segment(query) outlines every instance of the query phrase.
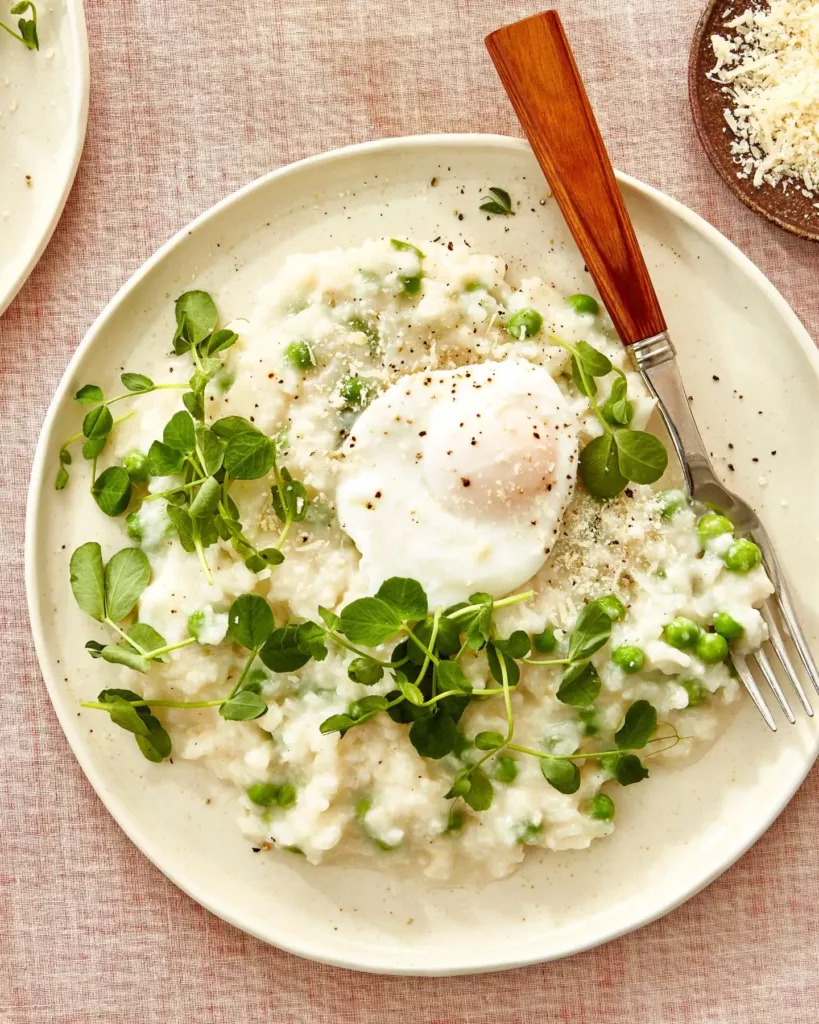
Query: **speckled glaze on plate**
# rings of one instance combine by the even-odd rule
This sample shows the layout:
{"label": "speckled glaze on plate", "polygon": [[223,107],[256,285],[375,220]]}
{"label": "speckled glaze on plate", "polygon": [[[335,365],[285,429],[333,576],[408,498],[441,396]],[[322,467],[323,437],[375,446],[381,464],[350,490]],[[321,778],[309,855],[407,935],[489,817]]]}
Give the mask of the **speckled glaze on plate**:
{"label": "speckled glaze on plate", "polygon": [[[89,96],[89,62],[82,0],[48,0],[37,3],[39,51],[31,51],[0,31],[0,222],[0,316],[12,301],[41,256],[59,220],[76,173],[85,139]],[[5,23],[16,26],[16,17],[8,15],[8,3],[0,14]]]}
{"label": "speckled glaze on plate", "polygon": [[783,229],[806,239],[819,241],[819,210],[813,205],[818,199],[804,196],[798,187],[790,187],[786,193],[781,186],[774,188],[765,183],[757,189],[751,179],[737,177],[738,168],[729,149],[734,137],[725,120],[723,112],[727,104],[724,86],[707,78],[716,61],[711,42],[711,35],[724,33],[726,0],[711,0],[701,17],[694,34],[689,57],[688,76],[689,100],[696,131],[706,154],[717,172],[735,196],[753,211]]}
{"label": "speckled glaze on plate", "polygon": [[[35,643],[50,694],[67,737],[92,784],[126,833],[169,878],[210,910],[240,928],[299,955],[350,968],[396,974],[447,974],[495,970],[565,956],[634,929],[670,910],[724,871],[770,824],[802,781],[817,753],[817,726],[803,720],[772,735],[747,700],[726,732],[700,762],[680,772],[663,773],[617,794],[618,830],[582,852],[530,854],[523,869],[504,881],[445,889],[369,867],[313,867],[286,853],[254,854],[234,823],[234,796],[194,763],[150,764],[103,719],[78,713],[77,702],[110,683],[108,667],[82,650],[90,628],[69,594],[68,561],[72,548],[93,536],[108,554],[124,543],[120,526],[97,512],[76,459],[69,491],[53,490],[58,443],[77,429],[78,408],[70,396],[83,382],[111,386],[124,365],[137,371],[151,352],[168,349],[173,332],[173,297],[191,286],[212,291],[225,320],[247,313],[254,293],[288,253],[359,244],[368,237],[386,235],[459,241],[506,257],[512,277],[548,271],[550,259],[568,262],[579,290],[589,286],[583,265],[526,143],[495,136],[424,136],[352,147],[286,167],[246,187],[192,223],[147,262],[102,313],[75,355],[49,409],[36,455],[28,504],[26,578]],[[761,272],[712,227],[674,201],[630,178],[619,179],[679,351],[682,373],[718,468],[759,507],[792,580],[805,630],[815,642],[819,601],[819,561],[814,511],[819,501],[819,450],[804,430],[819,402],[818,356],[797,318]],[[521,205],[515,218],[487,218],[477,210],[488,184],[506,188]]]}

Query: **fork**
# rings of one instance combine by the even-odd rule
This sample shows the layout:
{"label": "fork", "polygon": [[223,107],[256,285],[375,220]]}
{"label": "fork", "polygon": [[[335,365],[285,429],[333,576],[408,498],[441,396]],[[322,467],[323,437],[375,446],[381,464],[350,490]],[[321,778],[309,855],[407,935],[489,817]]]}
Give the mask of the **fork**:
{"label": "fork", "polygon": [[769,638],[749,657],[732,654],[732,664],[767,725],[776,732],[776,721],[757,681],[755,671],[769,688],[790,724],[797,721],[774,668],[786,677],[808,717],[814,713],[785,642],[789,637],[811,683],[819,694],[819,673],[800,626],[784,576],[768,534],[753,509],[717,479],[688,402],[668,329],[562,24],[556,10],[526,18],[489,35],[485,42],[505,89],[621,339],[656,402],[681,467],[687,491],[695,503],[717,509],[734,523],[736,533],[751,538],[762,551],[762,562],[776,591],[761,607]]}

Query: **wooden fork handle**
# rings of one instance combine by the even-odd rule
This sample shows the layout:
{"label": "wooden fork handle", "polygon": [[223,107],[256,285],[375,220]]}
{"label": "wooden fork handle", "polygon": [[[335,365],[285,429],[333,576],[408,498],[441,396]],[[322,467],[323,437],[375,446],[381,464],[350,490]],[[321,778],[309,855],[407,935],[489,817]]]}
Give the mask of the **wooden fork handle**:
{"label": "wooden fork handle", "polygon": [[609,159],[561,21],[555,10],[524,19],[490,34],[485,42],[505,89],[623,343],[629,345],[666,331],[666,324]]}

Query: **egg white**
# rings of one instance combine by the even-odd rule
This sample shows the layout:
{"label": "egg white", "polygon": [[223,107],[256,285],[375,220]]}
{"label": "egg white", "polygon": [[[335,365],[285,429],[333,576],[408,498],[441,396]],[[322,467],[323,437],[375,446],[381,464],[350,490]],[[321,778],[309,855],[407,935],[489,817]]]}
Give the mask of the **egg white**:
{"label": "egg white", "polygon": [[525,583],[542,567],[554,545],[564,511],[573,493],[577,463],[577,420],[553,378],[542,367],[519,359],[406,375],[376,399],[359,417],[341,451],[337,504],[339,521],[362,555],[359,570],[370,593],[391,576],[413,577],[424,586],[432,605],[446,606],[481,590],[499,598]]}

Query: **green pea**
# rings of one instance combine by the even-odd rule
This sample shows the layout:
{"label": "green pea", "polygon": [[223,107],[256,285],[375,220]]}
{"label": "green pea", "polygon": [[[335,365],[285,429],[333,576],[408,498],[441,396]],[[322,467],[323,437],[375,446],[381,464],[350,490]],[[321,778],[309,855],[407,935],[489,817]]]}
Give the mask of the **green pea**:
{"label": "green pea", "polygon": [[488,290],[482,282],[478,281],[470,281],[464,285],[464,291],[468,293],[484,290]]}
{"label": "green pea", "polygon": [[415,295],[420,291],[422,279],[422,275],[413,275],[409,276],[399,276],[402,292],[407,295]]}
{"label": "green pea", "polygon": [[379,332],[376,326],[360,317],[356,317],[349,318],[346,323],[351,330],[365,334],[369,342],[369,350],[371,355],[376,356],[380,350],[380,337]]}
{"label": "green pea", "polygon": [[689,618],[677,616],[663,628],[663,640],[671,646],[681,650],[692,648],[696,645],[701,631],[699,626]]}
{"label": "green pea", "polygon": [[127,534],[129,538],[138,542],[143,539],[143,530],[138,510],[127,515],[125,522]]}
{"label": "green pea", "polygon": [[745,632],[744,627],[726,612],[719,612],[714,617],[714,628],[715,632],[723,637],[729,644],[740,638]]}
{"label": "green pea", "polygon": [[278,792],[276,799],[278,806],[284,809],[291,807],[296,803],[297,795],[296,787],[290,783],[285,783],[278,788]]}
{"label": "green pea", "polygon": [[526,308],[515,313],[510,319],[507,326],[507,331],[513,338],[520,340],[533,337],[539,333],[543,324],[542,314],[531,308]]}
{"label": "green pea", "polygon": [[723,560],[727,568],[732,571],[742,573],[747,573],[759,565],[761,561],[761,552],[758,546],[751,541],[742,538],[735,541],[724,555]]}
{"label": "green pea", "polygon": [[532,641],[535,650],[541,653],[551,653],[557,648],[557,641],[553,629],[547,625],[542,632],[533,636]]}
{"label": "green pea", "polygon": [[625,616],[626,610],[622,602],[614,595],[608,595],[599,598],[597,602],[606,615],[613,621],[619,621]]}
{"label": "green pea", "polygon": [[681,683],[688,695],[688,707],[695,707],[700,706],[708,701],[709,691],[699,682],[695,680],[686,680]]}
{"label": "green pea", "polygon": [[633,645],[620,645],[612,654],[612,661],[627,674],[635,674],[643,669],[645,661],[645,655],[641,648]]}
{"label": "green pea", "polygon": [[588,809],[589,816],[596,820],[603,821],[609,821],[613,819],[615,815],[615,808],[614,801],[607,794],[599,793],[589,802]]}
{"label": "green pea", "polygon": [[342,380],[339,387],[339,393],[343,400],[352,408],[364,408],[371,400],[375,393],[375,385],[367,378],[352,376]]}
{"label": "green pea", "polygon": [[249,799],[255,804],[259,806],[268,806],[277,801],[280,787],[271,783],[253,783],[247,789],[247,794]]}
{"label": "green pea", "polygon": [[543,831],[543,824],[526,823],[518,828],[517,833],[517,843],[524,845],[533,845],[537,843]]}
{"label": "green pea", "polygon": [[600,306],[595,298],[587,294],[581,293],[571,295],[567,299],[567,303],[573,308],[576,313],[583,314],[598,315],[600,311]]}
{"label": "green pea", "polygon": [[513,783],[516,779],[518,775],[518,768],[516,760],[512,757],[506,756],[501,758],[497,761],[493,776],[500,782],[507,785]]}
{"label": "green pea", "polygon": [[135,449],[128,452],[123,458],[123,466],[128,474],[130,480],[135,483],[143,483],[148,481],[151,475],[149,469],[147,455],[139,450]]}
{"label": "green pea", "polygon": [[697,528],[701,541],[704,543],[708,540],[726,533],[732,533],[734,528],[732,523],[725,517],[712,512],[705,515],[698,521]]}
{"label": "green pea", "polygon": [[297,341],[289,344],[285,352],[286,357],[290,364],[296,369],[304,371],[314,368],[316,364],[312,351],[308,342],[304,341]]}
{"label": "green pea", "polygon": [[706,664],[716,664],[724,660],[728,653],[728,644],[724,637],[717,633],[709,633],[703,632],[696,642],[695,653],[698,658]]}
{"label": "green pea", "polygon": [[202,628],[204,624],[205,616],[205,611],[200,609],[193,612],[188,618],[187,625],[188,633],[199,641]]}
{"label": "green pea", "polygon": [[663,519],[670,519],[680,511],[688,507],[688,500],[686,494],[680,490],[673,489],[661,492],[658,496],[660,501],[660,514]]}

